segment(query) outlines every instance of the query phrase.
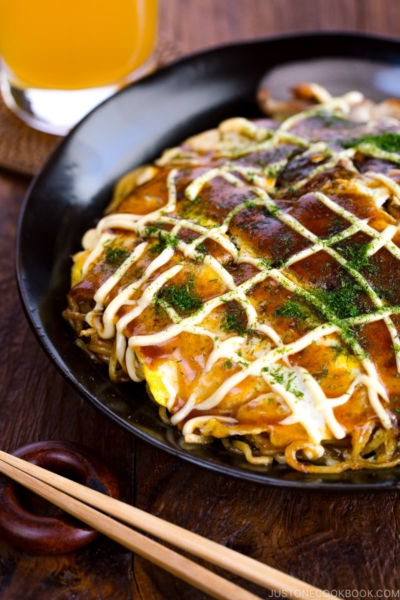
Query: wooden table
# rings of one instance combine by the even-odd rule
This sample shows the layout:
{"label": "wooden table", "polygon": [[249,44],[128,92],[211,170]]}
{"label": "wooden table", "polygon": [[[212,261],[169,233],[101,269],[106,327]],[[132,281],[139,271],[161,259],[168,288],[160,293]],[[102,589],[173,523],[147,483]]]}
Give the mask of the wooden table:
{"label": "wooden table", "polygon": [[[302,492],[274,489],[219,476],[174,459],[133,438],[105,419],[69,388],[40,348],[28,326],[21,308],[14,279],[13,248],[19,209],[30,179],[14,173],[0,170],[0,328],[3,350],[0,366],[0,430],[3,449],[10,451],[28,442],[56,439],[82,442],[101,454],[116,472],[123,487],[124,500],[318,586],[342,594],[364,590],[368,597],[399,590],[400,508],[397,493],[353,494]],[[165,36],[176,41],[184,53],[220,43],[296,30],[341,29],[400,34],[400,2],[388,0],[161,0],[161,22]],[[107,600],[199,600],[206,597],[146,562],[102,538],[88,547],[67,555],[52,557],[35,556],[18,552],[0,541],[0,600],[6,600]],[[247,586],[263,598],[270,597],[267,591]]]}

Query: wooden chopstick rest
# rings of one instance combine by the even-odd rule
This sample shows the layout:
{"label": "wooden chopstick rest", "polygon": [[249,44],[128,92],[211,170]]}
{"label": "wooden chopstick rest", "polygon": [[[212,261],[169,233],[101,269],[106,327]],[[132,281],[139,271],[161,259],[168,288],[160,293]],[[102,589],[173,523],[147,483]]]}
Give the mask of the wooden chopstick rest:
{"label": "wooden chopstick rest", "polygon": [[[22,504],[19,486],[5,476],[0,475],[0,535],[12,545],[26,551],[41,554],[56,554],[68,552],[84,546],[98,537],[99,533],[90,527],[83,524],[77,524],[76,520],[67,515],[53,516],[43,516],[35,514]],[[115,498],[119,498],[119,487],[117,478],[105,464],[86,447],[68,442],[51,441],[31,444],[16,450],[13,454],[31,463],[62,475],[72,477],[87,486]]]}

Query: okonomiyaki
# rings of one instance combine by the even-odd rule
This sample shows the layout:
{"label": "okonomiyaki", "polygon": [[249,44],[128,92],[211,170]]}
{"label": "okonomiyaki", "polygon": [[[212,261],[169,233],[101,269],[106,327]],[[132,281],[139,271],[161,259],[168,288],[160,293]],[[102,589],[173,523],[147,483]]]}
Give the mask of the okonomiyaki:
{"label": "okonomiyaki", "polygon": [[349,469],[392,467],[400,462],[399,437],[400,397],[400,110],[396,100],[375,105],[354,91],[337,98],[316,84],[301,84],[294,89],[294,100],[285,103],[275,102],[266,91],[259,98],[269,117],[253,121],[238,117],[224,121],[217,129],[204,132],[167,151],[153,164],[137,168],[118,181],[105,216],[83,236],[83,249],[74,256],[71,287],[64,316],[76,331],[77,344],[94,360],[106,363],[113,382],[146,380],[150,397],[159,404],[160,418],[178,428],[187,443],[205,444],[219,439],[229,451],[243,454],[250,463],[268,465],[277,460],[300,471],[334,473]]}

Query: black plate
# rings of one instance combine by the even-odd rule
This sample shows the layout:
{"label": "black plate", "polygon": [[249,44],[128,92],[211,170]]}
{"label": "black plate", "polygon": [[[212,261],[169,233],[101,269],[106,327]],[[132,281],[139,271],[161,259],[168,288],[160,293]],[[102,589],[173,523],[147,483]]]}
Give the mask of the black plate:
{"label": "black plate", "polygon": [[106,368],[90,364],[73,344],[73,334],[61,316],[69,286],[70,255],[79,249],[82,235],[102,213],[117,179],[131,168],[156,158],[164,148],[175,145],[188,136],[218,124],[221,120],[238,115],[253,117],[259,115],[255,100],[255,90],[264,76],[277,94],[283,94],[291,84],[301,81],[318,81],[336,94],[357,88],[376,101],[390,95],[400,95],[400,43],[394,40],[347,34],[312,34],[290,36],[223,47],[186,58],[124,90],[103,104],[81,122],[63,142],[33,183],[26,197],[20,220],[17,241],[17,275],[21,297],[30,322],[42,345],[61,372],[77,391],[108,417],[133,434],[181,458],[216,471],[248,480],[282,486],[308,489],[369,490],[400,488],[400,469],[377,471],[348,472],[338,475],[304,475],[280,465],[265,467],[250,465],[238,456],[229,454],[217,443],[209,447],[184,445],[177,431],[160,422],[157,408],[149,399],[142,384],[111,384]]}

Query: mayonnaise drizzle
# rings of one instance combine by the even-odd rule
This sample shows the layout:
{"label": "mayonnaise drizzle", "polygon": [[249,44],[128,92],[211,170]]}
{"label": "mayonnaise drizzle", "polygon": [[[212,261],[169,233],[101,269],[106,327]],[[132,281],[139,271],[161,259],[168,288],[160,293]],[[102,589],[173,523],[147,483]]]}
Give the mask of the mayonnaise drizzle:
{"label": "mayonnaise drizzle", "polygon": [[104,252],[105,247],[108,243],[113,241],[117,237],[113,234],[109,233],[102,233],[99,237],[97,243],[93,249],[87,257],[82,267],[82,276],[85,276],[90,266],[97,261]]}
{"label": "mayonnaise drizzle", "polygon": [[[192,409],[206,411],[217,407],[230,391],[251,375],[263,378],[274,392],[284,399],[292,414],[280,424],[301,423],[316,447],[327,437],[343,438],[346,432],[335,417],[333,409],[346,403],[358,385],[366,386],[370,403],[385,429],[391,427],[390,419],[380,400],[388,401],[387,392],[380,382],[375,366],[353,338],[351,345],[365,372],[357,374],[345,393],[336,398],[327,398],[317,380],[305,368],[289,366],[289,356],[334,333],[343,335],[343,327],[382,320],[386,324],[392,340],[398,370],[400,374],[400,357],[397,331],[390,315],[400,312],[400,307],[387,307],[363,276],[331,246],[358,232],[364,232],[372,238],[366,256],[371,256],[383,247],[400,261],[400,250],[392,240],[398,228],[392,224],[379,232],[321,192],[314,192],[315,197],[328,208],[348,221],[349,228],[323,241],[287,212],[282,211],[271,197],[272,192],[264,168],[239,166],[229,161],[202,174],[187,186],[185,193],[188,200],[195,201],[205,185],[218,176],[234,187],[243,187],[247,181],[254,196],[231,210],[222,223],[210,228],[180,217],[170,216],[176,209],[176,167],[167,176],[168,200],[165,206],[146,215],[116,213],[102,218],[97,227],[98,243],[84,262],[83,273],[101,256],[105,243],[114,237],[109,229],[121,228],[147,238],[157,235],[157,227],[172,226],[169,233],[177,237],[182,229],[189,229],[200,235],[189,244],[179,240],[175,248],[167,248],[153,260],[142,277],[117,294],[105,309],[106,299],[132,264],[145,253],[148,243],[141,243],[109,279],[100,287],[95,296],[96,307],[87,317],[87,321],[106,340],[116,335],[118,360],[126,367],[131,378],[137,382],[140,377],[135,348],[165,343],[185,331],[210,337],[214,345],[205,367],[204,375],[221,359],[227,358],[240,366],[240,370],[227,378],[221,386],[207,398],[199,403],[195,391],[183,407],[171,417],[174,425],[189,416]],[[233,218],[248,206],[264,206],[276,218],[306,239],[311,245],[289,258],[285,268],[322,250],[326,252],[348,271],[369,296],[377,308],[377,312],[338,322],[324,324],[309,332],[293,343],[285,345],[272,327],[259,321],[257,312],[246,296],[252,287],[269,277],[320,308],[314,296],[289,279],[281,270],[268,267],[263,261],[238,250],[226,234]],[[217,259],[210,255],[202,256],[204,262],[224,284],[228,291],[204,303],[199,311],[182,319],[164,299],[157,299],[172,321],[164,330],[151,334],[130,336],[127,344],[124,332],[129,324],[153,303],[164,284],[180,272],[182,265],[175,265],[160,272],[146,288],[147,281],[157,270],[165,267],[177,251],[187,258],[197,260],[200,254],[198,247],[207,239],[213,240],[237,262],[252,264],[260,271],[237,287],[232,276]],[[252,140],[246,147],[230,152],[224,150],[220,154],[232,158],[274,147],[282,141],[296,144],[307,149],[304,154],[322,153],[328,159],[316,167],[303,179],[294,183],[293,188],[300,188],[317,174],[340,163],[350,170],[358,172],[352,162],[354,149],[335,151],[324,143],[312,143],[289,130],[304,119],[317,114],[348,114],[350,107],[362,98],[358,92],[351,92],[340,98],[332,98],[327,91],[317,85],[315,91],[322,104],[290,117],[275,132],[259,131],[254,124],[242,118],[224,125],[227,132],[235,129]],[[244,361],[239,354],[246,336],[235,335],[221,341],[200,324],[216,308],[232,300],[240,303],[246,314],[249,328],[267,335],[276,346],[251,362]],[[199,426],[213,419],[232,425],[238,421],[229,417],[207,415],[190,419],[183,426],[183,435],[190,434]],[[400,186],[385,175],[369,172],[365,177],[379,181],[399,200]],[[381,206],[387,197],[382,189],[376,190],[355,181],[363,193],[373,198],[377,206]],[[173,149],[157,163],[165,165],[179,156],[178,149]],[[169,387],[168,409],[172,410],[176,392],[175,386]],[[132,305],[131,309],[118,320],[116,314],[121,307]],[[133,292],[142,291],[140,298],[132,300]],[[188,153],[187,157],[195,161],[197,155]],[[283,158],[276,165],[286,164]]]}

